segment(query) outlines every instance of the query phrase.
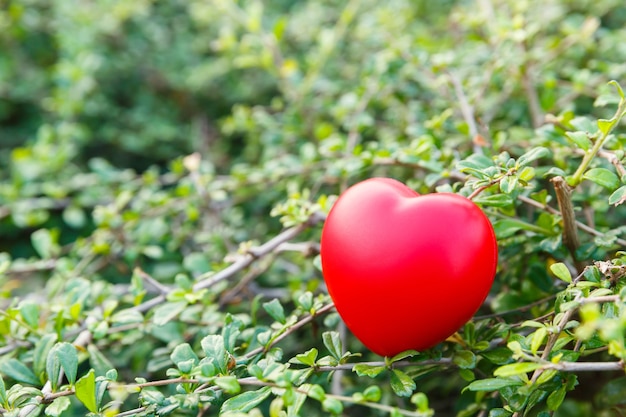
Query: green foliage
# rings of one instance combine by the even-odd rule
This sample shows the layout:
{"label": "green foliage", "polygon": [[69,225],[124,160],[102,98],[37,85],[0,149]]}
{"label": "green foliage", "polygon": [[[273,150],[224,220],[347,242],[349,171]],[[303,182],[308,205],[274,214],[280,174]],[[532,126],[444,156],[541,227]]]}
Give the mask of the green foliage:
{"label": "green foliage", "polygon": [[[456,416],[609,415],[624,405],[626,345],[626,245],[623,206],[626,194],[624,114],[626,8],[621,1],[373,1],[120,1],[12,0],[0,7],[0,303],[0,414],[8,416],[152,415],[311,416],[331,415]],[[407,351],[392,358],[380,358],[365,349],[343,326],[323,285],[318,254],[321,225],[336,198],[348,185],[376,175],[399,178],[419,193],[456,192],[477,202],[493,222],[500,249],[498,275],[488,300],[472,321],[443,343],[425,352]],[[436,296],[446,305],[446,289]]]}

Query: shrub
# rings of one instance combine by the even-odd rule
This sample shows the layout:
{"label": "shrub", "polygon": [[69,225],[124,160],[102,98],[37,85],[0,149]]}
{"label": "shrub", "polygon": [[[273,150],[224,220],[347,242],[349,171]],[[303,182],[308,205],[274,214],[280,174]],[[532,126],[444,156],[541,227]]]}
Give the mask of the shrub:
{"label": "shrub", "polygon": [[[0,11],[1,64],[0,105],[0,324],[0,414],[8,416],[133,415],[433,415],[482,416],[613,415],[623,408],[626,310],[623,202],[626,198],[622,119],[626,106],[623,94],[626,8],[621,1],[443,1],[369,0],[291,2],[170,0],[158,2],[14,0]],[[318,256],[321,225],[336,196],[352,183],[374,176],[396,177],[420,193],[451,191],[473,199],[491,219],[498,237],[500,257],[496,281],[482,310],[454,336],[430,350],[382,358],[366,350],[343,326],[324,287]],[[446,304],[445,287],[438,296]]]}

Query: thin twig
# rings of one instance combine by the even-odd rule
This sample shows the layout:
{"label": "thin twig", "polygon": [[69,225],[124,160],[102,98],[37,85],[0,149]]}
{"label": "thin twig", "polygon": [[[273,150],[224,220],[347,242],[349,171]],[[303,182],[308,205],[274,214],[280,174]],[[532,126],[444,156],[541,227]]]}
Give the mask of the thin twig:
{"label": "thin twig", "polygon": [[307,316],[302,319],[291,326],[283,333],[278,336],[267,346],[257,348],[249,352],[242,356],[239,360],[245,359],[249,359],[265,351],[285,338],[300,328],[309,323],[321,315],[325,314],[330,311],[336,306],[332,303],[326,305],[315,311],[315,313]]}
{"label": "thin twig", "polygon": [[[257,259],[265,256],[277,249],[282,244],[292,239],[310,226],[321,222],[324,218],[321,213],[317,213],[312,216],[308,222],[299,225],[288,229],[277,235],[259,247],[249,250],[246,254],[242,255],[234,262],[217,273],[209,272],[199,276],[198,281],[193,287],[194,292],[211,287],[231,277],[249,266]],[[166,300],[168,294],[162,294],[158,296],[129,309],[131,310],[145,312],[160,304]]]}

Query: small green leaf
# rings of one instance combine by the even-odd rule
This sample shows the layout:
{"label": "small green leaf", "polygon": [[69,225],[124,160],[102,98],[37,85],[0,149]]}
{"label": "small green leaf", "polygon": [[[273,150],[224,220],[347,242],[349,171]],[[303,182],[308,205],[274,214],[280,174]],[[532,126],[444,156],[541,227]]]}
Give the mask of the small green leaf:
{"label": "small green leaf", "polygon": [[543,343],[544,340],[548,333],[546,328],[545,327],[541,327],[536,330],[533,334],[531,341],[531,353],[536,354]]}
{"label": "small green leaf", "polygon": [[573,132],[565,132],[566,136],[577,146],[582,149],[586,151],[591,148],[592,144],[587,132],[579,131]]}
{"label": "small green leaf", "polygon": [[527,165],[531,162],[544,157],[548,157],[550,155],[550,151],[544,147],[537,147],[528,151],[522,155],[518,158],[517,163],[520,167]]}
{"label": "small green leaf", "polygon": [[513,200],[511,196],[507,194],[481,195],[482,194],[473,199],[475,203],[487,206],[502,208],[507,207],[513,204]]}
{"label": "small green leaf", "polygon": [[173,351],[170,356],[170,358],[174,364],[178,365],[181,362],[187,361],[191,360],[194,365],[198,364],[199,359],[191,347],[188,343],[184,343],[175,347]]}
{"label": "small green leaf", "polygon": [[626,186],[621,186],[621,187],[614,191],[609,198],[609,204],[616,206],[620,205],[626,201]]}
{"label": "small green leaf", "polygon": [[506,365],[500,367],[493,372],[494,376],[498,376],[505,377],[518,375],[528,373],[540,368],[543,366],[542,364],[533,362],[523,362],[519,363],[515,363]]}
{"label": "small green leaf", "polygon": [[245,392],[229,399],[224,402],[219,413],[224,413],[239,412],[246,413],[260,404],[271,395],[271,387],[264,387],[255,391]]}
{"label": "small green leaf", "polygon": [[31,385],[38,386],[40,385],[40,381],[35,375],[28,367],[18,360],[14,358],[11,358],[0,363],[0,374],[5,375],[19,382],[24,383]]}
{"label": "small green leaf", "polygon": [[201,346],[205,354],[212,362],[219,372],[223,374],[227,372],[227,363],[226,350],[224,344],[224,338],[220,335],[209,335],[201,340]]}
{"label": "small green leaf", "polygon": [[342,413],[343,411],[343,405],[341,401],[335,398],[330,397],[326,397],[322,402],[322,406],[324,410],[329,412],[334,415],[338,415]]}
{"label": "small green leaf", "polygon": [[592,168],[586,172],[582,177],[604,187],[613,190],[618,188],[621,183],[619,179],[616,174],[609,170],[604,168]]}
{"label": "small green leaf", "polygon": [[619,83],[616,80],[612,80],[608,82],[608,85],[611,85],[615,87],[620,97],[623,99],[625,98],[624,92],[622,89],[622,88]]}
{"label": "small green leaf", "polygon": [[236,377],[232,376],[225,376],[223,377],[219,377],[214,380],[215,385],[216,385],[229,394],[235,394],[241,392],[241,387]]}
{"label": "small green leaf", "polygon": [[177,301],[173,302],[167,302],[155,308],[154,311],[153,321],[156,326],[162,326],[166,324],[180,314],[186,308],[188,303],[185,301]]}
{"label": "small green leaf", "polygon": [[606,135],[610,132],[614,125],[615,125],[616,121],[615,119],[599,119],[597,122],[599,130],[605,135]]}
{"label": "small green leaf", "polygon": [[468,389],[471,391],[496,391],[506,387],[515,386],[520,386],[525,384],[521,380],[502,378],[488,378],[485,379],[474,381],[468,385],[466,389]]}
{"label": "small green leaf", "polygon": [[41,380],[41,378],[46,371],[46,364],[49,353],[55,344],[58,336],[54,333],[50,333],[43,336],[35,345],[33,353],[33,370],[35,374],[40,378],[40,382],[46,382]]}
{"label": "small green leaf", "polygon": [[454,363],[463,369],[471,369],[475,367],[476,363],[476,357],[474,353],[470,351],[466,350],[462,350],[454,353],[453,359],[453,363]]}
{"label": "small green leaf", "polygon": [[567,283],[571,283],[572,281],[572,277],[570,272],[566,265],[563,263],[555,263],[550,266],[550,269],[555,276],[563,281]]}
{"label": "small green leaf", "polygon": [[310,366],[314,366],[316,360],[318,356],[318,350],[315,348],[313,348],[302,354],[298,354],[296,355],[295,360],[300,363]]}
{"label": "small green leaf", "polygon": [[52,351],[58,358],[61,366],[70,384],[75,384],[78,365],[78,356],[76,348],[72,344],[65,342],[56,344]]}
{"label": "small green leaf", "polygon": [[5,383],[2,377],[2,375],[0,375],[0,405],[7,405],[7,395],[6,390]]}
{"label": "small green leaf", "polygon": [[85,375],[78,380],[75,385],[75,394],[77,399],[82,402],[85,407],[92,413],[98,413],[96,398],[95,373],[93,369],[89,369],[91,370]]}
{"label": "small green leaf", "polygon": [[24,320],[31,328],[36,329],[39,327],[39,305],[35,303],[31,302],[25,302],[20,304],[19,309],[20,314]]}
{"label": "small green leaf", "polygon": [[392,369],[391,378],[391,386],[394,392],[399,396],[408,397],[412,394],[416,387],[415,382],[405,373],[397,369]]}
{"label": "small green leaf", "polygon": [[46,360],[46,372],[49,380],[50,380],[53,390],[57,390],[56,389],[58,385],[61,373],[61,367],[60,360],[54,348],[48,352]]}
{"label": "small green leaf", "polygon": [[376,366],[364,364],[357,364],[353,367],[353,371],[359,376],[367,376],[372,378],[378,375],[386,369],[384,366]]}
{"label": "small green leaf", "polygon": [[415,356],[419,354],[419,352],[415,350],[407,350],[402,352],[401,352],[392,357],[390,360],[391,363],[397,362],[407,358]]}
{"label": "small green leaf", "polygon": [[563,385],[554,391],[548,396],[547,403],[549,410],[554,411],[558,409],[562,403],[565,397],[566,391],[566,387],[567,386]]}
{"label": "small green leaf", "polygon": [[45,415],[52,417],[59,417],[64,411],[68,409],[71,403],[70,398],[66,396],[62,396],[57,398],[50,404],[45,408]]}
{"label": "small green leaf", "polygon": [[418,411],[423,412],[428,412],[429,410],[429,402],[427,397],[424,393],[420,392],[413,394],[410,400],[417,408]]}
{"label": "small green leaf", "polygon": [[322,333],[323,343],[329,351],[331,355],[334,358],[339,361],[341,358],[343,349],[341,339],[339,333],[332,331]]}
{"label": "small green leaf", "polygon": [[115,371],[113,365],[103,353],[93,344],[90,344],[86,347],[89,354],[89,362],[91,366],[94,370],[97,376],[102,376],[107,374],[111,370]]}
{"label": "small green leaf", "polygon": [[500,191],[504,193],[509,194],[513,192],[517,186],[518,182],[518,177],[514,175],[507,175],[502,178],[499,185],[500,187]]}
{"label": "small green leaf", "polygon": [[31,242],[38,255],[43,259],[47,259],[51,258],[55,256],[59,253],[60,249],[57,243],[58,233],[54,233],[47,229],[39,229],[31,234]]}
{"label": "small green leaf", "polygon": [[272,301],[261,304],[266,311],[273,319],[282,324],[285,324],[286,320],[283,306],[281,304],[278,299],[273,299]]}
{"label": "small green leaf", "polygon": [[382,391],[381,390],[378,386],[374,385],[370,386],[363,391],[363,396],[366,401],[372,402],[376,402],[380,401],[382,395]]}

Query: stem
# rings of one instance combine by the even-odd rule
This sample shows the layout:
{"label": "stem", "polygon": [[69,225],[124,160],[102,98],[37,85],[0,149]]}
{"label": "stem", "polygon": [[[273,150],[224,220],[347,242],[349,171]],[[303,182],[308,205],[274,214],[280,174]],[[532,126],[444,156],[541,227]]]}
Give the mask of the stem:
{"label": "stem", "polygon": [[563,230],[562,235],[563,243],[568,249],[570,253],[578,271],[580,272],[584,266],[576,259],[576,251],[580,244],[576,230],[576,222],[574,210],[571,198],[571,193],[573,188],[569,186],[563,177],[557,176],[551,180],[554,185],[555,190],[559,207],[563,221]]}
{"label": "stem", "polygon": [[600,131],[600,136],[596,141],[593,146],[585,155],[580,165],[572,177],[572,184],[575,188],[582,180],[583,176],[591,162],[600,151],[612,131],[626,112],[626,100],[622,99],[619,103],[618,108],[614,116],[611,120],[613,121],[609,127],[605,132]]}

